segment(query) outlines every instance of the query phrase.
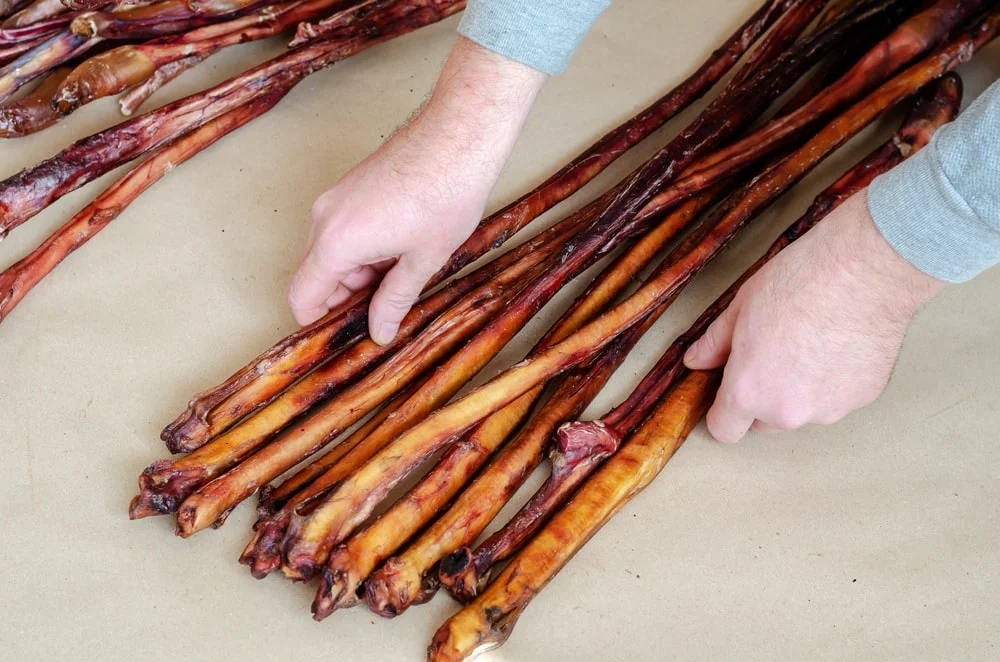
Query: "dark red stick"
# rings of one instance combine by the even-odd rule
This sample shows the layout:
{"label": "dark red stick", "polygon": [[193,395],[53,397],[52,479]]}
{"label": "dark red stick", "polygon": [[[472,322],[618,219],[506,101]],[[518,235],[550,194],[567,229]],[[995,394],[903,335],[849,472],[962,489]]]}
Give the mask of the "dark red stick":
{"label": "dark red stick", "polygon": [[[63,32],[52,37],[19,56],[0,69],[0,103],[8,99],[23,86],[88,50],[99,42],[67,32]],[[6,205],[0,200],[0,239],[4,235],[9,221]],[[12,180],[8,179],[4,184]]]}
{"label": "dark red stick", "polygon": [[387,26],[383,30],[341,42],[323,42],[284,54],[210,89],[127,121],[77,142],[57,155],[0,183],[0,238],[62,196],[125,163],[226,112],[268,92],[274,86],[283,87],[336,62],[380,43],[443,19],[445,15],[460,10],[465,2],[455,1],[446,12],[417,11],[403,21]]}
{"label": "dark red stick", "polygon": [[113,185],[51,236],[30,254],[0,274],[0,323],[32,288],[70,254],[84,244],[120,215],[132,201],[176,166],[202,151],[229,133],[264,113],[280,100],[290,88],[274,88],[269,93],[225,114],[166,146]]}

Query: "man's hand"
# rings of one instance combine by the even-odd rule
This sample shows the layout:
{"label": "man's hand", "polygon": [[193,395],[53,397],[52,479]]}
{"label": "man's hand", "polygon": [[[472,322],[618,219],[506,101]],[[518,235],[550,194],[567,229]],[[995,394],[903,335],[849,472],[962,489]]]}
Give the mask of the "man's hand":
{"label": "man's hand", "polygon": [[736,443],[752,428],[759,431],[790,430],[810,423],[829,424],[872,402],[884,391],[898,356],[908,322],[918,309],[946,284],[915,269],[892,249],[876,228],[868,210],[865,192],[853,197],[801,239],[783,251],[743,286],[730,307],[689,350],[684,360],[691,369],[708,369],[726,365],[720,390],[706,420],[711,434],[721,442]]}
{"label": "man's hand", "polygon": [[370,334],[377,343],[389,343],[395,336],[401,321],[417,299],[426,282],[471,233],[481,218],[489,195],[515,143],[532,104],[546,78],[544,74],[489,51],[464,38],[458,39],[428,103],[416,117],[316,201],[312,210],[312,228],[305,255],[289,291],[289,303],[299,323],[307,325],[350,297],[352,293],[379,284],[368,313]]}

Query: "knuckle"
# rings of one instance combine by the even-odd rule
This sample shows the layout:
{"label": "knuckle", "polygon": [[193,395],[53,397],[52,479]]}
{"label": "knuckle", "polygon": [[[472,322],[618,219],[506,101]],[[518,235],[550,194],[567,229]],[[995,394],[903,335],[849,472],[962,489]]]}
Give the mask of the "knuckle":
{"label": "knuckle", "polygon": [[733,407],[741,411],[750,412],[754,410],[759,390],[754,380],[744,374],[735,379],[728,393],[728,400]]}
{"label": "knuckle", "polygon": [[769,417],[769,421],[773,427],[785,431],[794,430],[802,427],[808,423],[810,419],[810,413],[808,409],[797,402],[792,401],[783,403],[776,408],[773,415]]}

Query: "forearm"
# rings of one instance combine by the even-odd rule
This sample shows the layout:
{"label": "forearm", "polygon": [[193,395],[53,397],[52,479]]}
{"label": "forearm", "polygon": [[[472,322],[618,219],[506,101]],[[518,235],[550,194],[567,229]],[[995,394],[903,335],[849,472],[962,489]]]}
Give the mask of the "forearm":
{"label": "forearm", "polygon": [[419,120],[411,124],[407,131],[433,133],[433,139],[441,142],[444,149],[437,151],[441,156],[475,168],[475,173],[488,181],[497,177],[514,146],[536,97],[547,78],[545,74],[493,52],[460,36],[446,63],[426,107],[420,113]]}
{"label": "forearm", "polygon": [[951,282],[967,281],[1000,261],[1000,146],[1000,81],[969,107],[956,121],[940,130],[927,148],[892,171],[873,181],[869,195],[869,208],[876,225],[889,243],[897,252],[922,271],[940,280]]}

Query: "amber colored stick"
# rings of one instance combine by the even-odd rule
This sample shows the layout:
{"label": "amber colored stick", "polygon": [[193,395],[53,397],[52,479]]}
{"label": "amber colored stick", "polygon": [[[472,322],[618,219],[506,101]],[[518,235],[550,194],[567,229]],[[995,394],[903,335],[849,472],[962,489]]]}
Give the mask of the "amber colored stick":
{"label": "amber colored stick", "polygon": [[760,178],[749,193],[732,208],[697,248],[683,257],[670,269],[648,282],[618,307],[560,343],[513,367],[459,400],[439,410],[409,430],[338,487],[321,507],[312,513],[313,518],[329,505],[327,516],[332,523],[331,532],[347,530],[366,517],[370,509],[411,465],[467,430],[478,421],[568,368],[587,360],[614,338],[645,317],[653,309],[676,292],[686,279],[720,251],[749,220],[830,153],[863,128],[883,111],[916,92],[919,87],[970,57],[975,43],[985,43],[987,32],[995,34],[996,26],[992,18],[987,21],[988,29],[977,29],[975,37],[967,35],[954,43],[944,52],[905,72],[850,109],[821,131],[804,146]]}
{"label": "amber colored stick", "polygon": [[[322,619],[337,609],[356,604],[356,591],[361,582],[383,561],[429,522],[471,478],[529,411],[542,392],[537,388],[507,407],[490,416],[448,451],[431,472],[369,527],[355,535],[333,551],[313,608],[316,619]],[[538,344],[539,349],[563,339],[602,311],[627,287],[640,272],[711,200],[713,196],[704,196],[686,204],[671,214],[606,269]],[[581,382],[582,376],[571,378],[559,388],[521,436],[547,438],[559,423],[582,411],[614,371],[637,339],[629,338],[610,350],[584,372],[589,379]]]}
{"label": "amber colored stick", "polygon": [[956,117],[959,111],[962,93],[961,80],[953,73],[929,85],[896,135],[860,162],[818,196],[805,214],[789,228],[747,272],[710,306],[691,328],[674,342],[636,388],[628,399],[598,421],[570,423],[560,428],[552,475],[529,502],[508,524],[485,541],[473,552],[466,546],[441,561],[439,581],[452,595],[463,602],[472,600],[487,582],[496,564],[513,556],[566,500],[583,480],[636,429],[683,373],[683,355],[692,342],[697,339],[729,304],[744,283],[768,261],[816,224],[848,198],[864,188],[874,179],[924,147],[938,128]]}
{"label": "amber colored stick", "polygon": [[[6,101],[25,85],[40,77],[93,47],[98,42],[66,32],[51,37],[0,68],[0,103]],[[6,213],[4,204],[0,201],[0,238],[4,234],[3,230],[9,223],[5,217]]]}
{"label": "amber colored stick", "polygon": [[783,142],[807,129],[818,120],[855,101],[938,44],[957,28],[965,24],[990,3],[983,0],[937,0],[933,5],[910,18],[869,50],[867,54],[840,78],[794,112],[775,119],[746,137],[698,161],[674,185],[657,196],[660,204],[669,205],[716,182],[727,172],[760,158],[764,154],[781,146]]}
{"label": "amber colored stick", "polygon": [[436,633],[428,652],[428,660],[435,662],[456,662],[470,659],[505,642],[521,614],[531,600],[605,523],[655,478],[690,434],[709,406],[720,381],[720,372],[693,372],[683,380],[642,427],[580,490],[477,599],[448,620]]}
{"label": "amber colored stick", "polygon": [[[485,220],[469,240],[462,246],[428,286],[434,286],[499,245],[532,220],[580,188],[603,170],[619,156],[643,139],[706,91],[725,74],[760,34],[772,24],[784,3],[768,2],[687,80],[633,118],[605,136],[540,186]],[[238,374],[249,378],[235,383],[232,377],[226,383],[195,396],[186,412],[162,434],[165,441],[179,441],[186,433],[178,427],[188,421],[195,421],[216,406],[221,398],[232,397],[238,390],[246,387],[257,371],[280,372],[278,368],[270,369],[256,361]],[[312,333],[304,329],[294,340],[288,338],[280,344],[285,352],[295,344],[307,342]],[[332,312],[316,324],[321,327],[342,316],[343,310]]]}
{"label": "amber colored stick", "polygon": [[[156,92],[188,70],[199,64],[209,57],[209,53],[184,58],[158,67],[148,79],[124,91],[119,100],[119,107],[122,115],[129,117]],[[51,100],[55,94],[50,97],[50,106]]]}
{"label": "amber colored stick", "polygon": [[291,476],[275,488],[269,486],[261,490],[258,506],[258,519],[253,526],[254,533],[241,555],[238,562],[249,566],[252,576],[261,580],[279,567],[281,559],[281,545],[292,512],[297,509],[305,509],[325,490],[313,488],[314,480],[335,466],[394,412],[423,384],[425,380],[415,383],[394,397],[345,439],[319,458]]}
{"label": "amber colored stick", "polygon": [[31,253],[0,274],[0,323],[32,288],[70,254],[88,241],[122,213],[132,201],[176,166],[194,156],[228,134],[269,110],[286,94],[289,88],[277,88],[267,95],[235,109],[166,146],[119,180],[77,214]]}
{"label": "amber colored stick", "polygon": [[[491,319],[509,297],[524,285],[523,280],[544,265],[544,254],[540,263],[527,259],[513,264],[495,278],[478,287],[441,315],[436,303],[419,306],[408,314],[402,327],[408,338],[386,348],[366,338],[339,356],[332,363],[303,380],[257,414],[192,453],[176,460],[161,460],[148,467],[140,478],[140,493],[130,506],[130,518],[175,512],[182,502],[202,490],[197,502],[212,494],[214,504],[237,493],[239,500],[216,507],[216,517],[311,454],[328,445],[345,430],[441,360]],[[392,355],[333,399],[263,448],[264,444],[296,417],[310,410],[309,406],[332,394],[337,386],[357,377],[357,366],[372,366],[371,357]],[[199,522],[199,529],[212,524],[214,519]],[[301,398],[312,399],[304,407]],[[253,474],[245,483],[239,478]]]}
{"label": "amber colored stick", "polygon": [[[17,100],[0,105],[0,138],[4,139],[21,137],[55,124],[62,117],[51,106],[52,95],[62,81],[71,72],[71,67],[62,67],[52,71],[34,90]],[[0,320],[4,316],[0,310]]]}
{"label": "amber colored stick", "polygon": [[396,395],[378,410],[344,442],[338,444],[328,451],[284,480],[278,485],[269,485],[260,491],[257,509],[259,518],[270,517],[304,492],[317,478],[339,462],[355,446],[366,437],[392,413],[396,410],[426,382],[425,378],[416,382]]}
{"label": "amber colored stick", "polygon": [[[258,410],[284,391],[287,386],[365,334],[367,323],[368,297],[360,293],[339,316],[329,315],[291,335],[240,370],[221,385],[194,397],[187,408],[161,435],[172,451],[193,451],[229,429],[244,417]],[[295,389],[292,414],[297,415],[338,387],[362,376],[381,360],[401,347],[419,331],[450,306],[507,270],[516,267],[515,277],[554,252],[585,223],[589,210],[585,208],[529,241],[468,275],[453,281],[431,296],[418,303],[391,344],[384,347],[368,341],[359,349],[311,375],[303,384]],[[348,368],[348,372],[334,372],[336,363]]]}

